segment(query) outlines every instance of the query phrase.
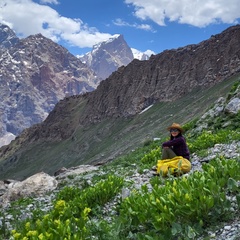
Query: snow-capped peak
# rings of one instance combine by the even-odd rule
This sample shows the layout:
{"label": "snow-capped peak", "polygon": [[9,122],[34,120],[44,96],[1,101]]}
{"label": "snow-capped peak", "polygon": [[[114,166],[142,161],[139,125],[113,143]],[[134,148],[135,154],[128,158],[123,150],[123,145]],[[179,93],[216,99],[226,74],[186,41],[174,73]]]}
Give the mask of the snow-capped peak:
{"label": "snow-capped peak", "polygon": [[112,42],[121,36],[119,35],[121,34],[116,34],[114,35],[110,38],[106,40],[101,42],[94,45],[93,48],[92,52],[96,51],[98,49],[103,45],[105,45]]}

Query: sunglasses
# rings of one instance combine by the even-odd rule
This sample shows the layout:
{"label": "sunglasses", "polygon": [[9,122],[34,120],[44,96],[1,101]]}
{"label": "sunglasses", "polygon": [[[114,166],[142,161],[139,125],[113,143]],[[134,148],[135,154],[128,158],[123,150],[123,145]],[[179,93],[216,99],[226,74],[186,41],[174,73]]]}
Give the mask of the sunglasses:
{"label": "sunglasses", "polygon": [[179,130],[177,129],[170,129],[170,132],[179,132]]}

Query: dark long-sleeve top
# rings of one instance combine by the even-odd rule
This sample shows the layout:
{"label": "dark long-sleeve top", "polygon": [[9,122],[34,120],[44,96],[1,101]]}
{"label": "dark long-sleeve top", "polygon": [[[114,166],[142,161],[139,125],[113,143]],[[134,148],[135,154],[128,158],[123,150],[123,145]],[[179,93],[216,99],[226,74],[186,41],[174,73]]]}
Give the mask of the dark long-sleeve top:
{"label": "dark long-sleeve top", "polygon": [[181,135],[180,135],[168,141],[163,143],[162,146],[163,147],[168,147],[172,149],[177,156],[181,156],[189,160],[190,158],[190,153],[188,148],[186,142],[185,138]]}

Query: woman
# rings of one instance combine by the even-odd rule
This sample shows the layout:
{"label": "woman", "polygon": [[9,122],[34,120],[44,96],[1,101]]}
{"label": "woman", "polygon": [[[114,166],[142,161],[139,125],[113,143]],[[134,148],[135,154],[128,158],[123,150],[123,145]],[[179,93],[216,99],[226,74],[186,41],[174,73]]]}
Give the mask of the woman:
{"label": "woman", "polygon": [[182,157],[187,159],[190,160],[190,155],[188,147],[186,143],[186,141],[182,134],[183,133],[183,129],[182,128],[179,124],[175,123],[172,124],[172,125],[167,128],[168,131],[169,129],[170,135],[170,140],[163,143],[162,146],[162,160],[166,159],[170,159],[175,157],[178,156],[182,156]]}
{"label": "woman", "polygon": [[157,165],[152,168],[152,170],[158,171],[153,175],[159,175],[160,172],[162,172],[162,175],[165,176],[169,173],[169,169],[171,173],[177,176],[190,171],[191,167],[190,159],[190,155],[186,141],[182,134],[183,130],[181,126],[177,123],[173,123],[172,125],[167,128],[169,130],[170,134],[170,140],[163,143],[162,146],[162,159],[158,161]]}

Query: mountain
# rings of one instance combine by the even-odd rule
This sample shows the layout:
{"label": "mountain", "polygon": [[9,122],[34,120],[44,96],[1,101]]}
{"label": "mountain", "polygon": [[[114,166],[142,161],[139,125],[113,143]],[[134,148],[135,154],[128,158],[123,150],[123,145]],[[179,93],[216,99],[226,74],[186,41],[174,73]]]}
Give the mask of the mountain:
{"label": "mountain", "polygon": [[149,56],[145,53],[133,48],[130,48],[124,39],[123,35],[117,34],[111,38],[98,44],[94,45],[91,51],[82,56],[78,56],[79,59],[95,72],[98,77],[102,79],[105,79],[111,75],[115,71],[120,67],[128,65],[133,59],[144,60],[148,60]]}
{"label": "mountain", "polygon": [[[239,193],[240,167],[239,161],[240,131],[240,81],[238,76],[238,81],[236,81],[229,92],[216,101],[208,111],[197,120],[191,121],[184,125],[184,132],[191,154],[191,170],[183,175],[177,170],[173,176],[168,176],[164,179],[160,176],[154,177],[152,167],[158,163],[161,156],[161,151],[159,146],[164,139],[150,139],[135,151],[100,166],[81,165],[70,168],[62,167],[51,176],[43,172],[39,172],[21,181],[10,179],[0,180],[0,207],[1,211],[0,224],[3,226],[0,231],[1,239],[7,239],[18,238],[21,234],[21,240],[29,237],[31,232],[37,233],[38,236],[49,236],[53,239],[59,239],[59,235],[69,240],[74,232],[74,238],[83,239],[145,239],[149,235],[153,239],[171,239],[189,239],[202,240],[211,235],[216,239],[240,239],[239,224],[239,204],[238,197]],[[85,217],[84,221],[75,221],[76,216],[86,216],[90,212],[89,218]],[[231,78],[221,83],[232,82]],[[73,231],[80,226],[80,231]],[[38,213],[38,219],[36,222],[36,213]],[[152,119],[153,115],[147,114]],[[56,227],[56,222],[61,227]],[[208,96],[206,91],[204,97]],[[129,229],[129,220],[131,224]],[[70,227],[68,223],[72,223]]]}
{"label": "mountain", "polygon": [[[8,26],[0,24],[0,50],[1,56],[0,60],[1,66],[1,81],[0,112],[2,113],[0,119],[0,146],[6,145],[25,129],[35,124],[43,121],[54,107],[57,102],[67,96],[77,95],[94,90],[98,86],[99,82],[107,77],[121,66],[125,66],[135,58],[147,59],[147,55],[134,49],[134,55],[124,39],[122,35],[116,35],[112,38],[99,44],[94,46],[92,51],[79,59],[72,55],[64,48],[39,34],[20,40]],[[83,64],[84,61],[87,65]]]}
{"label": "mountain", "polygon": [[111,73],[117,70],[120,66],[125,66],[131,62],[134,58],[131,48],[129,47],[124,39],[123,35],[118,34],[107,40],[93,46],[93,48],[91,52],[89,52],[83,56],[79,57],[79,59],[93,70],[101,79],[105,79],[110,76]]}
{"label": "mountain", "polygon": [[1,95],[0,96],[0,110],[1,114],[0,121],[1,125],[0,132],[0,146],[4,144],[18,135],[26,128],[43,121],[54,107],[57,102],[67,96],[76,95],[94,90],[98,85],[100,80],[96,77],[95,73],[91,70],[77,58],[71,54],[66,49],[40,34],[30,36],[21,40],[17,38],[13,31],[5,25],[0,25],[0,53],[1,51],[0,63],[1,67],[0,72]]}
{"label": "mountain", "polygon": [[151,139],[165,130],[167,126],[173,122],[185,123],[190,119],[200,116],[224,93],[228,92],[234,82],[239,81],[240,67],[240,25],[236,25],[200,43],[176,49],[168,50],[156,55],[152,55],[149,60],[144,61],[134,60],[126,66],[121,67],[110,75],[105,81],[101,81],[96,90],[79,95],[65,98],[58,103],[43,122],[23,131],[10,145],[0,148],[0,173],[1,177],[23,178],[37,172],[42,171],[52,174],[61,167],[70,167],[85,163],[97,164],[109,161],[122,154],[133,150],[147,140]]}

